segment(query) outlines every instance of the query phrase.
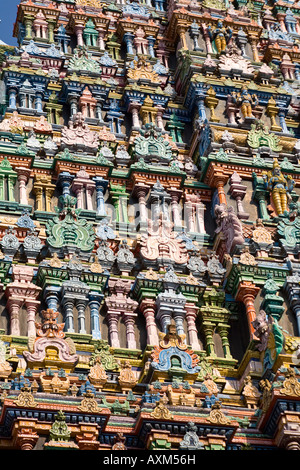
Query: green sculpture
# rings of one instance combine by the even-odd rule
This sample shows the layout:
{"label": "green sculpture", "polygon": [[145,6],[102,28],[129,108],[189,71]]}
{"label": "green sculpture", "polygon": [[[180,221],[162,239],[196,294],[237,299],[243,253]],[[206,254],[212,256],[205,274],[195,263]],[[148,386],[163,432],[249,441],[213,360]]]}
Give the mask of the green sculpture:
{"label": "green sculpture", "polygon": [[54,441],[69,441],[71,435],[71,431],[69,430],[65,420],[66,419],[64,414],[60,409],[55,417],[55,420],[50,430],[50,439]]}
{"label": "green sculpture", "polygon": [[94,243],[96,236],[92,225],[85,219],[78,219],[78,216],[82,209],[75,209],[77,198],[69,196],[60,196],[59,200],[63,206],[62,208],[55,208],[56,212],[58,212],[58,216],[55,217],[47,222],[46,229],[48,236],[47,241],[50,246],[55,249],[59,249],[63,247],[70,246],[75,247],[84,252],[91,252],[94,248]]}
{"label": "green sculpture", "polygon": [[257,149],[263,146],[268,147],[272,150],[276,152],[280,152],[282,148],[280,144],[280,139],[274,134],[270,133],[268,128],[262,121],[258,121],[251,125],[251,129],[249,132],[247,141],[248,145],[252,148]]}

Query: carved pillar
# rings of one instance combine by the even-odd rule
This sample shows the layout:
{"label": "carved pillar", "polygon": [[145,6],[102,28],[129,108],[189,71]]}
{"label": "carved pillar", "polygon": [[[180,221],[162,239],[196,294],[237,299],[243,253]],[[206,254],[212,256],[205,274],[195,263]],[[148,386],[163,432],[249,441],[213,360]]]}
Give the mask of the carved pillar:
{"label": "carved pillar", "polygon": [[60,287],[54,286],[47,286],[44,290],[44,298],[46,302],[47,306],[47,308],[54,310],[56,312],[58,309],[59,301],[59,297]]}
{"label": "carved pillar", "polygon": [[101,339],[100,322],[100,315],[99,313],[102,300],[103,296],[100,294],[95,292],[90,294],[89,299],[90,314],[91,320],[91,332],[93,339]]}
{"label": "carved pillar", "polygon": [[14,294],[14,297],[8,299],[6,307],[9,313],[10,319],[10,334],[13,336],[20,336],[20,326],[19,315],[20,309],[23,303],[23,298],[17,298]]}
{"label": "carved pillar", "polygon": [[73,314],[74,304],[75,299],[73,298],[63,298],[63,306],[65,317],[65,331],[70,332],[75,332],[74,327],[74,318]]}
{"label": "carved pillar", "polygon": [[181,228],[182,224],[179,209],[179,203],[182,193],[182,191],[176,189],[170,188],[169,193],[171,197],[171,204],[172,214],[173,218],[174,228],[179,227],[177,228]]}
{"label": "carved pillar", "polygon": [[87,301],[84,299],[77,299],[76,302],[76,306],[78,313],[78,332],[81,334],[86,334],[85,321],[85,312]]}
{"label": "carved pillar", "polygon": [[31,171],[32,170],[25,168],[21,167],[17,167],[16,170],[18,174],[19,190],[19,198],[20,204],[28,205],[28,200],[26,188],[26,185],[28,181]]}
{"label": "carved pillar", "polygon": [[107,214],[105,208],[104,196],[107,188],[108,182],[109,181],[105,180],[101,177],[94,177],[93,180],[95,181],[96,185],[96,196],[97,214],[101,216],[107,216]]}
{"label": "carved pillar", "polygon": [[227,205],[226,197],[224,189],[224,185],[226,184],[228,177],[223,175],[214,175],[213,181],[214,183],[214,187],[216,187],[218,192],[219,199],[219,203]]}
{"label": "carved pillar", "polygon": [[37,311],[40,304],[41,303],[37,300],[31,299],[25,300],[25,304],[27,311],[27,333],[28,337],[34,337],[36,336],[36,332],[35,321]]}
{"label": "carved pillar", "polygon": [[140,220],[140,228],[145,228],[147,225],[148,220],[148,216],[146,202],[146,198],[147,194],[149,191],[149,186],[143,184],[139,184],[134,187],[133,193],[138,199],[139,204]]}
{"label": "carved pillar", "polygon": [[155,320],[155,316],[156,306],[155,301],[151,299],[143,299],[140,305],[140,309],[144,316],[146,321],[147,339],[147,344],[150,345],[158,345],[159,339],[158,340],[157,328]]}
{"label": "carved pillar", "polygon": [[136,129],[139,129],[140,127],[139,114],[139,110],[141,106],[141,104],[137,102],[131,102],[128,108],[128,112],[131,112],[132,116],[132,127]]}
{"label": "carved pillar", "polygon": [[247,188],[247,186],[241,184],[242,180],[242,178],[237,174],[239,173],[234,172],[231,177],[230,180],[230,193],[235,200],[236,200],[237,206],[237,215],[239,219],[247,219],[249,218],[249,214],[247,214],[244,210],[242,202],[246,194]]}
{"label": "carved pillar", "polygon": [[21,450],[33,450],[37,442],[39,437],[36,431],[36,426],[37,420],[29,418],[24,419],[22,418],[17,418],[14,424],[14,428],[12,432],[14,437],[14,443],[17,448]]}
{"label": "carved pillar", "polygon": [[196,320],[198,313],[199,308],[194,304],[189,302],[185,304],[185,305],[187,326],[189,342],[191,346],[192,349],[197,350],[201,350],[198,338],[198,334],[196,326]]}
{"label": "carved pillar", "polygon": [[216,357],[215,351],[214,350],[214,346],[213,335],[215,326],[211,323],[207,321],[204,321],[202,324],[203,330],[205,335],[206,347],[206,351],[209,357]]}
{"label": "carved pillar", "polygon": [[219,323],[217,327],[217,330],[221,338],[222,345],[224,354],[224,357],[227,359],[232,359],[232,355],[231,355],[229,342],[228,337],[228,331],[230,327],[229,325]]}
{"label": "carved pillar", "polygon": [[83,35],[84,26],[83,24],[79,24],[75,26],[75,32],[77,39],[77,46],[83,47],[84,46]]}
{"label": "carved pillar", "polygon": [[109,312],[107,313],[107,317],[109,328],[109,333],[111,346],[116,348],[120,348],[119,334],[118,329],[119,315],[113,312]]}
{"label": "carved pillar", "polygon": [[178,33],[180,38],[181,46],[182,49],[188,49],[188,48],[185,36],[186,30],[186,28],[182,26],[181,25],[178,29]]}
{"label": "carved pillar", "polygon": [[250,36],[249,38],[251,46],[251,47],[253,54],[253,58],[254,62],[259,62],[259,59],[257,45],[257,38],[252,37]]}
{"label": "carved pillar", "polygon": [[137,349],[134,327],[135,325],[135,317],[137,317],[137,314],[134,314],[131,312],[123,314],[123,318],[126,328],[126,340],[127,348],[130,349]]}
{"label": "carved pillar", "polygon": [[239,286],[238,291],[236,296],[236,300],[244,303],[246,308],[246,313],[249,327],[250,337],[253,340],[254,329],[252,323],[256,317],[256,313],[254,305],[254,301],[260,289],[252,283],[247,281],[243,281]]}

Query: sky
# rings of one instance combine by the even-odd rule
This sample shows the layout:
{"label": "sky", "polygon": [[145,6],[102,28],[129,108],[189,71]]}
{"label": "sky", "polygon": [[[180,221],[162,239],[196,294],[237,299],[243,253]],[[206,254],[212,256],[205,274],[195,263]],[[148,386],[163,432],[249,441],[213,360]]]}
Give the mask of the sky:
{"label": "sky", "polygon": [[0,0],[0,17],[1,21],[0,26],[0,39],[4,42],[9,45],[16,46],[17,44],[17,39],[13,37],[13,27],[16,19],[17,11],[17,6],[20,2],[20,0]]}

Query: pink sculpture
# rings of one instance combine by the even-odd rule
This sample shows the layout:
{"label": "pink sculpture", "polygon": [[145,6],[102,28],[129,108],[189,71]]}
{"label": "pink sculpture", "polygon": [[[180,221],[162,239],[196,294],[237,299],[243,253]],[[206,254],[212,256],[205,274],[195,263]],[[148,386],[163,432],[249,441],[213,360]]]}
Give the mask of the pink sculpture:
{"label": "pink sculpture", "polygon": [[174,224],[167,219],[161,212],[157,221],[148,220],[148,237],[143,236],[141,240],[141,256],[147,260],[154,261],[156,260],[163,265],[171,262],[181,265],[187,264],[188,256],[183,240],[174,238],[177,236],[173,230]]}
{"label": "pink sculpture", "polygon": [[79,112],[75,114],[69,122],[68,128],[65,126],[62,130],[61,142],[65,148],[65,146],[72,148],[76,151],[77,150],[86,150],[91,152],[96,153],[99,145],[99,135],[95,132],[90,130],[89,126],[84,122],[84,118],[83,114]]}
{"label": "pink sculpture", "polygon": [[46,365],[47,360],[49,360],[47,351],[48,349],[56,351],[58,356],[59,360],[66,364],[69,364],[74,367],[78,360],[78,356],[75,354],[71,354],[69,344],[65,339],[65,334],[63,331],[64,324],[57,324],[56,320],[59,313],[51,309],[48,309],[41,312],[43,319],[41,323],[36,323],[37,333],[38,336],[34,343],[34,352],[24,351],[24,356],[27,362]]}

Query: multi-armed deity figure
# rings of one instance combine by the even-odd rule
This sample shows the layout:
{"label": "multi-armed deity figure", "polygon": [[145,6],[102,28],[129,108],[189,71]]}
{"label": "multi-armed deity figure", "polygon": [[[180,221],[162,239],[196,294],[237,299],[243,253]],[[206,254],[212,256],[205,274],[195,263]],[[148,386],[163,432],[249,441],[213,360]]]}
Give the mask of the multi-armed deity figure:
{"label": "multi-armed deity figure", "polygon": [[274,159],[273,166],[273,170],[268,172],[263,172],[262,177],[264,181],[265,186],[271,193],[272,199],[274,203],[277,215],[280,216],[284,216],[284,213],[288,211],[288,204],[291,199],[291,195],[290,194],[294,188],[295,182],[290,175],[286,176],[282,174],[280,166],[277,159]]}
{"label": "multi-armed deity figure", "polygon": [[211,40],[214,44],[219,54],[224,53],[229,42],[232,36],[232,32],[231,28],[223,26],[223,25],[222,21],[218,21],[217,25],[212,31],[210,25],[208,28],[208,33]]}
{"label": "multi-armed deity figure", "polygon": [[254,119],[253,112],[253,107],[257,106],[258,104],[258,99],[256,95],[254,94],[250,94],[246,85],[243,85],[240,92],[233,92],[232,95],[234,104],[235,102],[240,108],[240,110],[244,118],[245,119],[250,118]]}

